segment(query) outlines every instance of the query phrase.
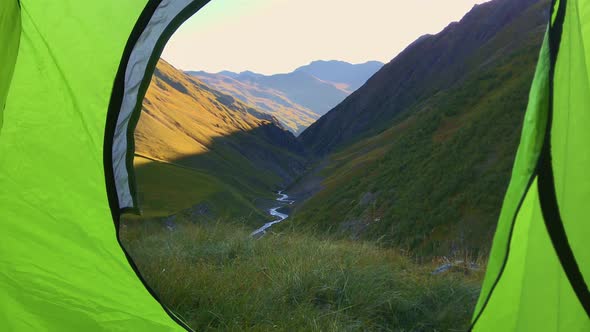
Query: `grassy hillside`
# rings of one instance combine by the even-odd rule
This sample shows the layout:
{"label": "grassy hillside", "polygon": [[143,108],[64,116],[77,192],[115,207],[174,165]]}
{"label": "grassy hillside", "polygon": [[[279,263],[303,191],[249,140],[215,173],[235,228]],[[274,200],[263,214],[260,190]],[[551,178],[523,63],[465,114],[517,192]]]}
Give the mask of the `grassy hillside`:
{"label": "grassy hillside", "polygon": [[325,241],[302,233],[288,233],[269,235],[259,240],[249,237],[249,230],[228,223],[194,224],[190,222],[177,222],[174,227],[166,227],[159,222],[126,222],[121,228],[121,237],[142,273],[164,303],[198,331],[220,330],[233,331],[455,331],[466,330],[479,292],[480,273],[466,275],[459,270],[444,275],[432,275],[435,264],[415,265],[411,259],[392,249],[383,249],[373,244],[348,241]]}
{"label": "grassy hillside", "polygon": [[[543,17],[546,0],[531,7],[520,16],[502,29],[474,54],[488,54],[489,60],[467,63],[474,68],[467,76],[448,87],[416,101],[414,105],[400,112],[386,127],[382,126],[379,133],[341,147],[328,157],[320,174],[323,178],[322,190],[296,209],[293,221],[297,227],[307,227],[320,231],[347,237],[370,239],[378,239],[382,245],[406,248],[426,254],[448,255],[461,250],[484,254],[488,249],[510,175],[513,160],[518,143],[522,121],[544,28],[539,17]],[[517,35],[520,42],[517,46],[509,41]],[[379,113],[382,109],[370,110]]]}
{"label": "grassy hillside", "polygon": [[274,117],[253,108],[215,90],[161,61],[158,65],[143,105],[143,110],[135,132],[136,164],[140,206],[147,216],[164,216],[204,203],[212,216],[253,216],[266,218],[263,213],[255,209],[260,198],[273,199],[272,191],[280,189],[295,178],[305,167],[305,160],[300,146],[293,135],[282,127]]}
{"label": "grassy hillside", "polygon": [[523,46],[530,45],[532,39],[537,45],[538,36],[545,28],[548,15],[548,0],[495,0],[476,6],[458,22],[452,23],[439,34],[423,36],[413,43],[380,70],[363,86],[307,129],[299,137],[308,149],[319,155],[324,155],[344,146],[352,145],[360,139],[369,137],[389,128],[398,116],[417,106],[433,96],[464,82],[471,75],[493,68]]}

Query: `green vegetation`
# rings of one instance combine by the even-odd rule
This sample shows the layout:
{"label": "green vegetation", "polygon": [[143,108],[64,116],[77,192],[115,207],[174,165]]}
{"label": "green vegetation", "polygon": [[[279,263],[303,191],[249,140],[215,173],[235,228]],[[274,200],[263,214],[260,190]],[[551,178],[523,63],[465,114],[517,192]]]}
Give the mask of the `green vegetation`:
{"label": "green vegetation", "polygon": [[[325,189],[297,210],[295,223],[310,225],[317,229],[335,231],[372,238],[381,238],[382,242],[435,254],[447,254],[453,245],[479,252],[490,241],[501,203],[509,179],[527,99],[527,93],[536,58],[530,54],[515,58],[509,64],[479,75],[447,93],[436,96],[428,103],[400,118],[393,127],[377,136],[362,141],[331,156],[331,164],[323,170]],[[362,203],[364,195],[375,197]]]}
{"label": "green vegetation", "polygon": [[[326,158],[330,161],[323,171],[323,189],[296,209],[294,216],[296,227],[347,237],[374,240],[378,239],[382,245],[409,249],[424,255],[448,255],[459,250],[465,250],[477,255],[487,255],[506,188],[508,184],[539,48],[541,33],[534,32],[534,38],[510,52],[506,52],[491,65],[483,66],[457,83],[415,103],[388,123],[375,123],[385,128],[380,133],[341,147]],[[531,13],[541,12],[539,8],[532,8]],[[506,36],[499,34],[500,41]],[[494,45],[501,44],[497,39]]]}
{"label": "green vegetation", "polygon": [[141,157],[136,157],[136,176],[138,183],[138,197],[142,211],[142,217],[166,216],[181,211],[198,203],[207,207],[209,217],[215,215],[220,217],[241,216],[250,216],[260,220],[268,219],[268,216],[258,209],[232,187],[222,182],[210,173],[163,162],[152,161]]}
{"label": "green vegetation", "polygon": [[469,323],[473,307],[479,293],[480,273],[467,275],[459,271],[441,275],[431,275],[434,264],[417,265],[408,257],[395,250],[381,248],[374,243],[364,242],[322,240],[309,235],[292,232],[269,234],[258,241],[249,236],[251,229],[222,222],[205,224],[178,221],[169,229],[157,220],[125,221],[121,229],[121,237],[145,278],[166,305],[181,316],[196,330],[201,330],[346,331],[384,330],[389,331],[464,331]]}

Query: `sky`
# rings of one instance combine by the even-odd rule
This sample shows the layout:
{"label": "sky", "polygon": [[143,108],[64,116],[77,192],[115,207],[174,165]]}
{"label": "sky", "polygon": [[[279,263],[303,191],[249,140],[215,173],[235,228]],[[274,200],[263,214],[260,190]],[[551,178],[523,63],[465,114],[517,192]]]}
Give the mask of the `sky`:
{"label": "sky", "polygon": [[428,33],[434,34],[439,32],[450,23],[458,20],[476,4],[486,2],[485,0],[331,0],[213,0],[183,24],[167,44],[162,57],[181,70],[203,70],[209,72],[227,70],[238,72],[249,70],[264,74],[286,73],[315,60],[339,60],[355,63],[362,63],[373,60],[388,62],[418,37]]}

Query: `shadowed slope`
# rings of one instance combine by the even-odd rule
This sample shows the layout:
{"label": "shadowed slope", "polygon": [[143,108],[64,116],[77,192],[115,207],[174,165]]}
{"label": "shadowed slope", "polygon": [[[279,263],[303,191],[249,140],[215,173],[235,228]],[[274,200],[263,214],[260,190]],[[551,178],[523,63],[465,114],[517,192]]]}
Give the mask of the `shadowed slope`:
{"label": "shadowed slope", "polygon": [[388,128],[396,117],[455,84],[460,84],[470,75],[492,67],[522,45],[530,43],[530,31],[535,28],[543,29],[545,17],[540,10],[529,12],[526,11],[539,0],[497,0],[476,6],[459,22],[452,23],[439,34],[432,36],[424,36],[409,46],[401,53],[372,77],[367,83],[302,133],[300,137],[303,143],[316,154],[325,154],[340,146],[352,143],[360,138],[376,134]]}

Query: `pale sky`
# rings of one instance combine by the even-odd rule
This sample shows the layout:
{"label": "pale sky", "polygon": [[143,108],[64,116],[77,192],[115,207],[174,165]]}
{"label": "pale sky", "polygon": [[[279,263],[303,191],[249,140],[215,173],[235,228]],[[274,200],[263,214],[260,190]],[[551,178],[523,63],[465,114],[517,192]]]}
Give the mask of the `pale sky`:
{"label": "pale sky", "polygon": [[425,33],[436,34],[451,22],[457,21],[476,4],[486,2],[482,0],[366,0],[359,1],[342,0],[213,0],[182,25],[166,46],[163,57],[178,68],[185,70],[204,70],[210,72],[225,70],[240,72],[246,70],[267,74],[284,73],[315,60],[340,60],[355,63],[377,60],[387,63],[413,41]]}

